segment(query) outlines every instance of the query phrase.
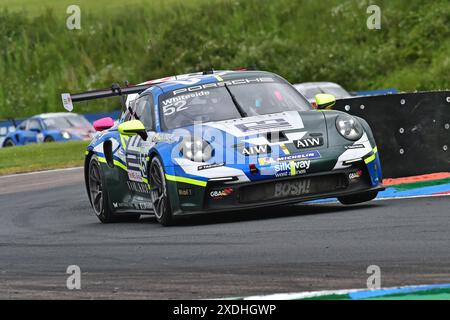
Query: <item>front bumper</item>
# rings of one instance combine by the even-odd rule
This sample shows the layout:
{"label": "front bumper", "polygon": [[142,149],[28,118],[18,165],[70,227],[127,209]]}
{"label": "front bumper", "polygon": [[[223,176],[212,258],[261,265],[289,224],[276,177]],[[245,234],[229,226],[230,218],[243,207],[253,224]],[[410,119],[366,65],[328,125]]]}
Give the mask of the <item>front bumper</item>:
{"label": "front bumper", "polygon": [[181,183],[172,183],[171,188],[176,194],[178,205],[172,208],[174,215],[184,215],[214,212],[234,211],[238,210],[295,203],[319,199],[340,197],[374,191],[380,191],[385,190],[381,183],[374,185],[371,180],[371,176],[366,166],[353,166],[349,168],[305,175],[240,183],[232,182],[208,182],[205,187],[195,187]]}

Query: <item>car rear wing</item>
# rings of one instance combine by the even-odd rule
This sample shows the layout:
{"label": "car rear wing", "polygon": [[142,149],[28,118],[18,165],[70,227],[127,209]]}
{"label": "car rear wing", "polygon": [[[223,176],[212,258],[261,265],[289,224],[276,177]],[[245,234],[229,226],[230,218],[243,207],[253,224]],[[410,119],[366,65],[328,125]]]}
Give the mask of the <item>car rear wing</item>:
{"label": "car rear wing", "polygon": [[[0,119],[0,123],[3,122],[11,122],[16,129],[17,127],[17,122],[15,118],[7,118],[5,119]],[[19,119],[20,123],[23,119]]]}
{"label": "car rear wing", "polygon": [[73,110],[73,103],[76,102],[86,101],[90,100],[107,98],[117,96],[121,98],[121,103],[123,108],[126,109],[125,103],[127,95],[132,94],[138,94],[144,91],[157,83],[153,82],[150,82],[148,83],[133,86],[129,86],[121,87],[117,84],[113,84],[111,88],[98,90],[89,91],[75,94],[65,93],[61,93],[62,102],[65,109],[70,112]]}

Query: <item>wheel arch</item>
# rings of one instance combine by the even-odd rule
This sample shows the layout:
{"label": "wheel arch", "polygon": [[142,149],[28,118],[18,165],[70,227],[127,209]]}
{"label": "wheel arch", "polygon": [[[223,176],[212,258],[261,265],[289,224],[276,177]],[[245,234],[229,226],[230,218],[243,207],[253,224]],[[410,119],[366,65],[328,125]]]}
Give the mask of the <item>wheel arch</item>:
{"label": "wheel arch", "polygon": [[89,201],[91,204],[92,206],[92,201],[90,195],[88,176],[89,172],[89,164],[91,160],[91,159],[95,153],[91,150],[87,150],[86,153],[84,164],[84,174],[86,191],[89,199]]}

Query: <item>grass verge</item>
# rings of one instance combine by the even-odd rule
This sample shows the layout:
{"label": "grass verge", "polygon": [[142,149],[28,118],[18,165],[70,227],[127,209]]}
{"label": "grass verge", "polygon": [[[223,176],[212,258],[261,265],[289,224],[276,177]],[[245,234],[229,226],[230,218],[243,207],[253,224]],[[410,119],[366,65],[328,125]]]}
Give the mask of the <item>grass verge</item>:
{"label": "grass verge", "polygon": [[59,142],[44,144],[37,144],[0,149],[0,175],[31,172],[35,171],[82,166],[84,159],[84,152],[88,144],[86,141],[74,141],[72,142]]}

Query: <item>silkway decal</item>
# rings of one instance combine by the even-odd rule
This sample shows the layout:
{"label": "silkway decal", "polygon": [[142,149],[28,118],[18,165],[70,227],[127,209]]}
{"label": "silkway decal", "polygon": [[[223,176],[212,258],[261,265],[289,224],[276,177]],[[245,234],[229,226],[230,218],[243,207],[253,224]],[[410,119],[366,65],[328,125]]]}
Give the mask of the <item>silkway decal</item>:
{"label": "silkway decal", "polygon": [[[284,177],[292,175],[303,174],[307,173],[307,170],[310,168],[311,164],[311,160],[302,160],[304,161],[300,161],[294,162],[295,161],[281,163],[275,166],[275,176],[278,177]],[[295,173],[291,172],[294,171]]]}

